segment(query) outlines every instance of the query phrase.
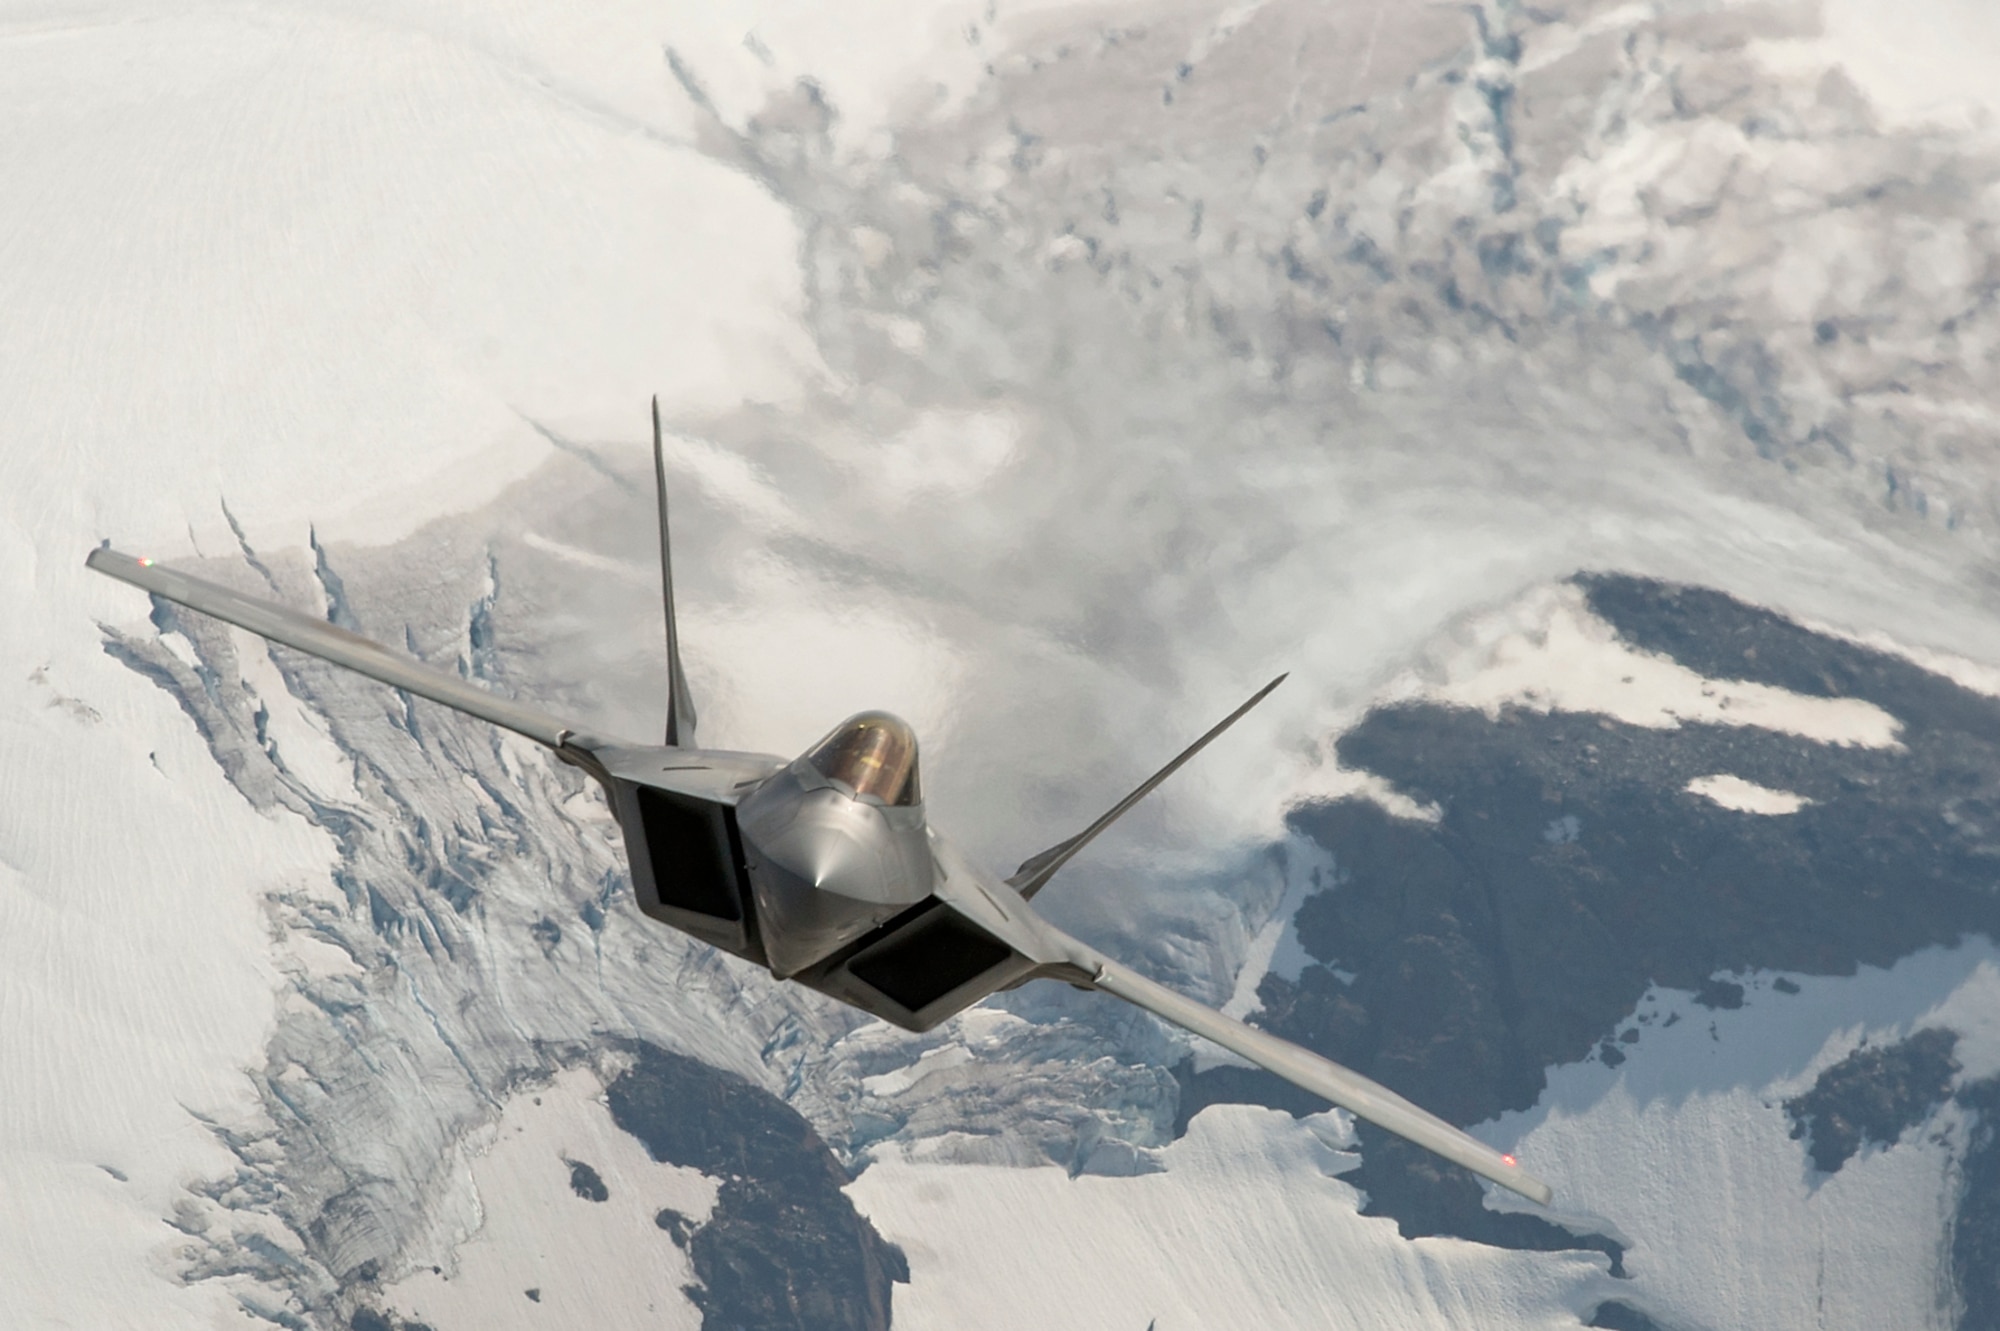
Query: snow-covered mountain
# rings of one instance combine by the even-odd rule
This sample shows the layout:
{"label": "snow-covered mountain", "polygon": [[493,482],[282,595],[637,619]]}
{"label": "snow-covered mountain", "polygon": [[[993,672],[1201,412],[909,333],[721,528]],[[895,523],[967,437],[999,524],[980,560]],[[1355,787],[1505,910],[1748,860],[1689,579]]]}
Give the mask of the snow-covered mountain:
{"label": "snow-covered mountain", "polygon": [[[116,10],[1,3],[0,588],[7,596],[0,775],[0,1309],[9,1325],[139,1326],[885,1326],[2000,1326],[2000,966],[1993,915],[2000,623],[1994,616],[1996,155],[1982,73],[2000,38],[1977,7],[1656,3],[1422,8],[1367,4],[600,7],[156,2]],[[661,681],[643,403],[656,390],[670,411],[684,633],[707,738],[792,753],[849,710],[888,705],[919,725],[933,818],[1001,867],[1073,830],[1278,667],[1293,680],[1045,896],[1058,920],[1167,980],[1362,1067],[1520,1153],[1559,1187],[1553,1213],[1520,1210],[1090,995],[1023,989],[919,1039],[858,1019],[642,922],[596,793],[530,747],[87,576],[80,556],[103,536],[303,606],[612,734],[658,729]]]}

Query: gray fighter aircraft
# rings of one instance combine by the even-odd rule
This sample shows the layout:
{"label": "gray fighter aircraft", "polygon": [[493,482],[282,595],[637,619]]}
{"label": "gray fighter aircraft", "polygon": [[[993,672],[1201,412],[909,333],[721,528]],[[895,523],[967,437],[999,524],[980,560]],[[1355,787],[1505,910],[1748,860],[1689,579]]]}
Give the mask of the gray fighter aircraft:
{"label": "gray fighter aircraft", "polygon": [[595,736],[539,710],[492,694],[319,619],[102,547],[89,554],[88,566],[171,601],[533,739],[599,781],[622,829],[637,902],[645,915],[911,1031],[925,1031],[997,991],[1046,977],[1111,994],[1197,1034],[1319,1096],[1536,1202],[1548,1204],[1552,1190],[1505,1155],[1353,1071],[1175,993],[1051,926],[1029,904],[1068,860],[1279,685],[1275,679],[1084,830],[1025,861],[1004,880],[965,860],[927,821],[920,784],[917,736],[903,720],[880,710],[849,717],[796,759],[697,746],[695,709],[682,665],[673,603],[665,473],[657,400],[653,417],[669,691],[664,746],[633,744]]}

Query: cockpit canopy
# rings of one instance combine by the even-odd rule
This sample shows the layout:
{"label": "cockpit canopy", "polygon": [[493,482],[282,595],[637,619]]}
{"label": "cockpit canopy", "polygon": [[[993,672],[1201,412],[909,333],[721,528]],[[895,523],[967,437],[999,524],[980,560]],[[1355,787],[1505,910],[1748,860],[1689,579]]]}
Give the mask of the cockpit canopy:
{"label": "cockpit canopy", "polygon": [[857,796],[872,797],[892,806],[909,806],[921,803],[917,740],[914,730],[900,718],[883,711],[864,711],[843,722],[807,752],[804,759],[821,775],[852,790]]}

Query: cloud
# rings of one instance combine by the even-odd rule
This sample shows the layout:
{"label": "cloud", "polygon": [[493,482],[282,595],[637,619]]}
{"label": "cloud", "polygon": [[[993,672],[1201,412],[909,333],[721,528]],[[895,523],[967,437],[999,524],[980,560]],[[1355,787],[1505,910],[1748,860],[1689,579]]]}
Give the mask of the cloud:
{"label": "cloud", "polygon": [[883,152],[859,154],[794,115],[747,121],[737,160],[804,221],[807,321],[827,374],[794,400],[680,422],[681,430],[754,467],[796,520],[733,512],[750,530],[694,555],[738,628],[725,651],[801,711],[839,712],[825,658],[852,664],[856,643],[814,615],[883,616],[876,679],[949,678],[926,705],[927,784],[941,821],[999,862],[1082,823],[1276,669],[1293,670],[1289,685],[1077,866],[1077,884],[1228,874],[1293,796],[1328,783],[1326,741],[1432,644],[1529,587],[1592,566],[1705,582],[1786,609],[1977,656],[2000,654],[1984,584],[1966,575],[1993,543],[1991,468],[1909,414],[1984,419],[1990,315],[1970,308],[1997,249],[1975,196],[2000,170],[1969,143],[1931,128],[1883,127],[1826,88],[1825,61],[1776,74],[1745,55],[1737,16],[1588,7],[1567,19],[1363,15],[1396,79],[1355,105],[1351,48],[1302,38],[1318,8],[1276,0],[1221,32],[1172,14],[1075,20],[994,54],[992,78],[947,112],[910,118]]}

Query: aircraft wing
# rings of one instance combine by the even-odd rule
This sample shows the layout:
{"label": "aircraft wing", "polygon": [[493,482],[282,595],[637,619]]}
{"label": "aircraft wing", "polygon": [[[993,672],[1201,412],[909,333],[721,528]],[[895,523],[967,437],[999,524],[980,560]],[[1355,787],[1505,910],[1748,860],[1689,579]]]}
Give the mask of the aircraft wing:
{"label": "aircraft wing", "polygon": [[1087,970],[1095,969],[1094,986],[1211,1041],[1369,1121],[1540,1204],[1547,1205],[1554,1195],[1550,1186],[1524,1171],[1513,1158],[1474,1138],[1368,1078],[1287,1041],[1237,1021],[1162,986],[1112,960],[1089,951]]}
{"label": "aircraft wing", "polygon": [[445,674],[327,622],[164,567],[151,560],[134,558],[103,546],[92,551],[85,562],[91,568],[166,599],[390,685],[482,719],[567,754],[575,728],[539,710],[494,695],[464,680]]}

